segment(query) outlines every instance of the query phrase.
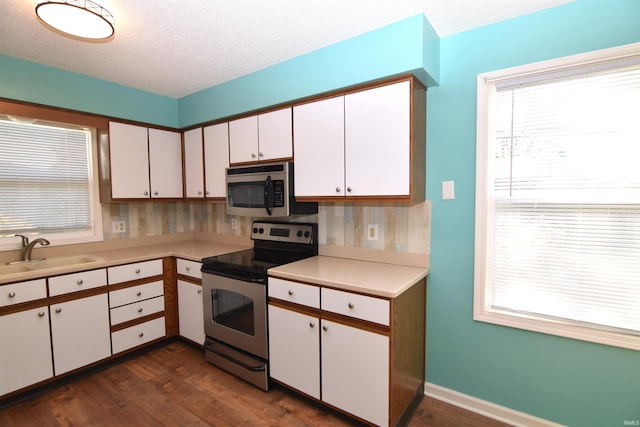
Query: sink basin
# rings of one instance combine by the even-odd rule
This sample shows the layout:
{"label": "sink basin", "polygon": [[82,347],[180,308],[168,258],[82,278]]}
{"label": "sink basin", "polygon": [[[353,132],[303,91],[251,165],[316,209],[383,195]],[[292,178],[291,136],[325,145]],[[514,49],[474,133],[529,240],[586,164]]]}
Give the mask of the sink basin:
{"label": "sink basin", "polygon": [[74,266],[89,263],[103,261],[103,259],[101,258],[89,255],[71,255],[73,256],[58,257],[46,259],[27,261],[22,261],[0,266],[0,275],[7,274],[13,274],[48,269]]}

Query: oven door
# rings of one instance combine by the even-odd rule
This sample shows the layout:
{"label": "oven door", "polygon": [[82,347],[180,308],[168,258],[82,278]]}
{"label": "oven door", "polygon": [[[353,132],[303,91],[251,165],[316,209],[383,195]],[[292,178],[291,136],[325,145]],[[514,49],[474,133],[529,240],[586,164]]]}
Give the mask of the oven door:
{"label": "oven door", "polygon": [[202,277],[204,304],[204,326],[206,335],[217,340],[267,360],[267,349],[266,278],[260,277],[249,278],[227,274],[203,273]]}

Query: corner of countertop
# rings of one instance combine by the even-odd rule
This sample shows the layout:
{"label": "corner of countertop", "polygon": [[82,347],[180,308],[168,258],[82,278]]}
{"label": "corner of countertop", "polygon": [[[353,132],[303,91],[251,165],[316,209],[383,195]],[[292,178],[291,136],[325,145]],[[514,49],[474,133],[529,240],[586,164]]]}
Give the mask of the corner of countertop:
{"label": "corner of countertop", "polygon": [[418,253],[397,252],[384,250],[363,248],[341,246],[335,245],[319,245],[319,255],[340,258],[344,258],[357,260],[399,265],[429,269],[430,265],[430,254]]}

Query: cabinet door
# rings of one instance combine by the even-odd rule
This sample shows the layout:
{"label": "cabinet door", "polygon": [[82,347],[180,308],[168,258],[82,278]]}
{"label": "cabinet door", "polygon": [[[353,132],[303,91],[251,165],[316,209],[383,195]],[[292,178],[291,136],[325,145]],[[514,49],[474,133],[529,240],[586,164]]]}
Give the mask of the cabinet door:
{"label": "cabinet door", "polygon": [[345,178],[348,195],[359,196],[392,195],[410,195],[410,143],[411,107],[410,100],[410,81],[398,83],[351,94],[345,95],[345,159],[346,169]]}
{"label": "cabinet door", "polygon": [[180,280],[177,281],[178,292],[178,305],[179,333],[182,337],[186,338],[196,343],[203,345],[205,340],[204,323],[203,307],[202,286]]}
{"label": "cabinet door", "polygon": [[292,135],[292,112],[291,107],[258,115],[258,134],[259,160],[264,161],[289,158],[293,158]]}
{"label": "cabinet door", "polygon": [[345,196],[344,175],[344,97],[341,96],[297,106],[293,108],[294,131],[295,169],[295,196]]}
{"label": "cabinet door", "polygon": [[321,334],[322,342],[322,398],[325,402],[377,425],[388,426],[389,420],[389,337],[325,320],[321,320],[322,328]]}
{"label": "cabinet door", "polygon": [[108,298],[106,293],[94,296],[51,305],[51,331],[55,374],[59,375],[111,356],[109,315]]}
{"label": "cabinet door", "polygon": [[204,189],[204,172],[203,151],[202,128],[197,128],[184,132],[183,136],[184,152],[184,161],[185,196],[188,198],[204,198],[205,194]]}
{"label": "cabinet door", "polygon": [[182,171],[182,150],[181,137],[180,133],[176,132],[154,129],[149,129],[149,138],[150,186],[152,198],[182,198],[183,194]]}
{"label": "cabinet door", "polygon": [[258,120],[257,116],[250,116],[229,122],[229,153],[230,163],[254,162],[259,160],[258,155]]}
{"label": "cabinet door", "polygon": [[109,122],[109,142],[112,198],[149,198],[149,172],[148,139],[147,128],[114,122]]}
{"label": "cabinet door", "polygon": [[225,171],[229,164],[229,123],[222,123],[204,128],[204,151],[205,173],[205,181],[206,197],[213,198],[226,198],[226,176]]}
{"label": "cabinet door", "polygon": [[51,344],[49,330],[49,318],[48,307],[46,306],[6,315],[0,317],[0,396],[53,377],[53,371],[51,353]]}
{"label": "cabinet door", "polygon": [[269,317],[269,338],[270,372],[271,377],[284,383],[316,399],[320,398],[320,355],[318,331],[319,318],[270,305],[268,309]]}

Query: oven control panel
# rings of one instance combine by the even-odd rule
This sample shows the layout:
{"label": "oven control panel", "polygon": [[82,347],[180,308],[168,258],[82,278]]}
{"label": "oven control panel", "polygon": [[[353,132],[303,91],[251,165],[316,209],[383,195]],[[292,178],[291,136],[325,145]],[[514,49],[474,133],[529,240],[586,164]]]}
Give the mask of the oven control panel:
{"label": "oven control panel", "polygon": [[314,232],[315,224],[303,223],[286,223],[270,222],[254,221],[252,226],[251,237],[254,240],[274,241],[294,243],[309,244],[313,243],[315,239]]}

